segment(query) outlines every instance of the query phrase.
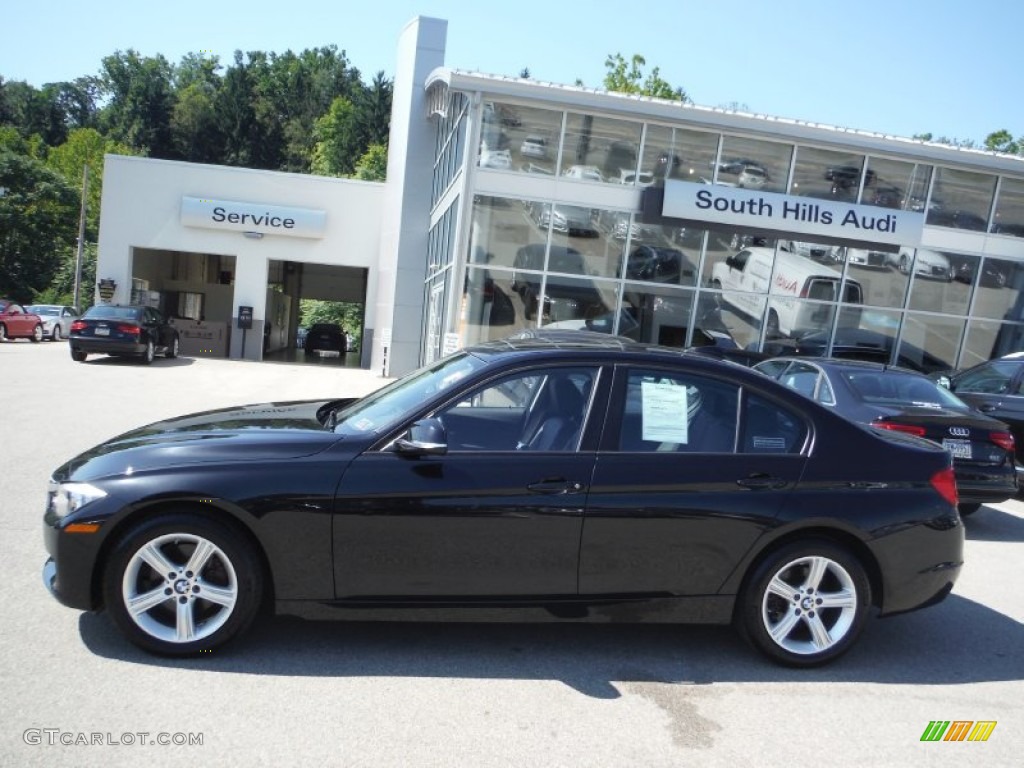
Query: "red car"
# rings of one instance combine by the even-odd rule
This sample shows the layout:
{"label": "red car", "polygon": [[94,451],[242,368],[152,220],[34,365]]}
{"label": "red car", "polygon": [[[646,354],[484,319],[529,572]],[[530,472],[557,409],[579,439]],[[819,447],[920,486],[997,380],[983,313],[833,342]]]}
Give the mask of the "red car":
{"label": "red car", "polygon": [[26,312],[22,306],[9,300],[0,299],[0,342],[21,337],[28,338],[33,342],[40,342],[43,338],[43,321],[38,315]]}

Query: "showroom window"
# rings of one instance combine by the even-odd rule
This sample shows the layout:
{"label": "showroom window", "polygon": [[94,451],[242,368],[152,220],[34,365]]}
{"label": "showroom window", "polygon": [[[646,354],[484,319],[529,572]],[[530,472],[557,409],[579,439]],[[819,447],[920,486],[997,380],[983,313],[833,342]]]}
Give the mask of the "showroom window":
{"label": "showroom window", "polygon": [[807,147],[798,147],[790,190],[790,194],[808,197],[853,202],[857,200],[862,180],[867,188],[874,185],[874,171],[869,170],[865,179],[864,169],[865,159],[863,155],[851,153]]}
{"label": "showroom window", "polygon": [[1020,237],[1024,237],[1024,180],[1002,177],[997,198],[991,231],[992,233]]}
{"label": "showroom window", "polygon": [[868,160],[867,173],[872,183],[865,185],[861,199],[861,204],[918,212],[924,212],[933,166],[870,156]]}
{"label": "showroom window", "polygon": [[485,103],[478,164],[482,167],[498,170],[549,175],[554,175],[564,114],[559,111],[494,101]]}
{"label": "showroom window", "polygon": [[647,185],[665,177],[698,183],[712,183],[715,161],[720,136],[715,133],[688,130],[655,124],[648,124],[644,140],[643,161],[640,166],[642,176],[641,185]]}
{"label": "showroom window", "polygon": [[928,205],[926,224],[933,226],[939,226],[983,232],[987,231],[989,218],[995,187],[996,177],[992,175],[940,167],[936,169],[934,186]]}
{"label": "showroom window", "polygon": [[742,188],[784,193],[787,188],[787,184],[794,145],[733,136],[724,136],[715,179],[718,183],[725,183]]}
{"label": "showroom window", "polygon": [[568,113],[566,120],[565,135],[561,157],[560,176],[583,182],[611,183],[620,184],[627,175],[636,173],[638,165],[642,123],[588,114]]}

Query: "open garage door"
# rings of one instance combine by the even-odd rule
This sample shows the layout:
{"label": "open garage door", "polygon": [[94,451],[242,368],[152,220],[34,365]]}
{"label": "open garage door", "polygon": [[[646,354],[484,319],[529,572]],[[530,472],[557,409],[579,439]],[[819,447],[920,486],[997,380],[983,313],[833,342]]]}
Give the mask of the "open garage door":
{"label": "open garage door", "polygon": [[[368,270],[360,268],[274,260],[269,263],[265,337],[263,359],[267,361],[303,362],[312,364],[363,367],[364,346],[362,342],[364,324]],[[369,350],[365,349],[366,365],[369,365]]]}

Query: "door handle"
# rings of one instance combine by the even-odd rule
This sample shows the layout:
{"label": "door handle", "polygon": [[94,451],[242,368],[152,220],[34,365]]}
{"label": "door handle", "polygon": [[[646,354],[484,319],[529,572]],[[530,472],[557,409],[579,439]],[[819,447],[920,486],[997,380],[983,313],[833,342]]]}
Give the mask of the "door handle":
{"label": "door handle", "polygon": [[784,488],[788,484],[786,480],[781,478],[771,476],[763,473],[759,473],[736,481],[737,485],[753,490],[776,489]]}
{"label": "door handle", "polygon": [[992,412],[998,409],[1001,404],[997,405],[988,404],[984,404],[979,406],[978,410],[985,413]]}
{"label": "door handle", "polygon": [[582,483],[570,481],[560,478],[555,479],[547,479],[536,483],[528,484],[527,488],[533,493],[555,495],[578,492],[583,489]]}

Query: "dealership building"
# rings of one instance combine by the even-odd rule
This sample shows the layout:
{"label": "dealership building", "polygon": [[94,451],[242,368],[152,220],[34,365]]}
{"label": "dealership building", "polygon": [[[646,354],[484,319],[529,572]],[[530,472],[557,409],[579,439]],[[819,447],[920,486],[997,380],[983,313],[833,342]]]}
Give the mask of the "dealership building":
{"label": "dealership building", "polygon": [[117,156],[106,157],[97,272],[97,300],[148,303],[174,318],[182,333],[184,354],[260,360],[295,352],[301,299],[349,302],[363,307],[362,335],[342,362],[400,375],[464,346],[536,328],[588,329],[678,347],[707,345],[823,353],[842,348],[928,370],[971,365],[1024,347],[1024,159],[806,122],[448,68],[445,64],[446,21],[420,17],[401,30],[395,74],[387,182],[381,183]]}

